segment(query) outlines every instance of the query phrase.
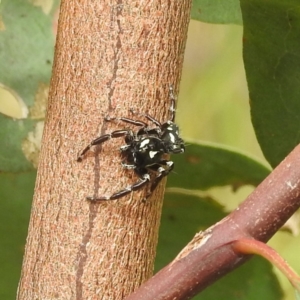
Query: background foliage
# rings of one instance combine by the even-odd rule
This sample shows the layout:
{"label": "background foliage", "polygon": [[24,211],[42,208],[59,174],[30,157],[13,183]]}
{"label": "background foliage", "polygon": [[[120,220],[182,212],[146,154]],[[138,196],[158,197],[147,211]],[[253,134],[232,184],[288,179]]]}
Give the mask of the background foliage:
{"label": "background foliage", "polygon": [[[187,141],[187,155],[173,157],[177,167],[168,180],[168,190],[165,198],[159,243],[156,269],[160,268],[173,259],[183,246],[200,230],[208,227],[221,219],[250,193],[253,189],[271,170],[263,156],[255,136],[250,117],[250,106],[255,131],[266,158],[272,166],[276,166],[299,141],[299,98],[298,27],[300,23],[300,10],[295,0],[264,2],[257,0],[241,0],[242,15],[239,0],[228,0],[225,7],[222,0],[194,0],[192,16],[196,21],[191,21],[179,98],[177,120]],[[0,299],[15,299],[26,236],[34,185],[39,147],[52,62],[58,2],[44,1],[41,6],[23,0],[2,0],[0,14],[0,118],[0,136],[2,143],[0,150],[0,259]],[[293,299],[293,292],[285,279],[275,276],[270,265],[261,259],[255,258],[199,295],[194,299],[215,299],[221,295],[230,299],[282,299],[282,289],[285,299]],[[299,273],[300,269],[296,244],[300,239],[286,231],[278,233],[271,243],[291,264]],[[251,100],[250,105],[243,62],[242,45],[244,45],[244,59]],[[290,225],[295,235],[299,227],[295,218]],[[242,38],[242,16],[243,14],[245,34]]]}

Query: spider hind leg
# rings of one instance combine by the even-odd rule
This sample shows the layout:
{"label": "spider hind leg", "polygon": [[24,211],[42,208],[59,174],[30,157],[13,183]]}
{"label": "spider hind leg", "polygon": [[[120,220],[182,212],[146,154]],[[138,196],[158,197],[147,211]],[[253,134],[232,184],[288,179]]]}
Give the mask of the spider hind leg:
{"label": "spider hind leg", "polygon": [[99,145],[111,139],[112,138],[117,138],[125,136],[131,136],[134,134],[129,130],[116,130],[111,133],[107,134],[105,134],[91,141],[91,143],[87,146],[84,149],[78,157],[77,160],[77,162],[81,162],[82,161],[85,154],[94,146]]}
{"label": "spider hind leg", "polygon": [[87,197],[86,199],[93,202],[107,201],[112,200],[116,200],[132,192],[132,191],[136,191],[140,189],[146,185],[150,180],[150,175],[147,173],[146,173],[142,175],[139,181],[128,187],[115,193],[110,196],[91,197]]}

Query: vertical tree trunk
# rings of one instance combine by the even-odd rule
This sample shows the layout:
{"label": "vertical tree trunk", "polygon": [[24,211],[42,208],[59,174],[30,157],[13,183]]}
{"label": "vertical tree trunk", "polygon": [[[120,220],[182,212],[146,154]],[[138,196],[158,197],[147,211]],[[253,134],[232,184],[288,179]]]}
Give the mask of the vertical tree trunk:
{"label": "vertical tree trunk", "polygon": [[168,94],[169,84],[178,85],[182,66],[190,9],[191,0],[170,1],[164,0],[113,1],[77,0],[62,0],[49,102],[29,230],[18,294],[18,299],[121,299],[128,295],[152,274],[162,204],[163,186],[159,187],[147,203],[142,203],[144,189],[116,201],[93,203],[86,200],[86,196],[109,195],[135,182],[137,178],[132,171],[122,169],[118,148],[124,143],[123,138],[110,140],[95,152],[89,151],[81,163],[76,162],[78,154],[91,140],[100,135],[124,127],[122,123],[102,122],[105,116],[130,117],[129,108],[150,114],[159,120],[168,120],[169,99]]}

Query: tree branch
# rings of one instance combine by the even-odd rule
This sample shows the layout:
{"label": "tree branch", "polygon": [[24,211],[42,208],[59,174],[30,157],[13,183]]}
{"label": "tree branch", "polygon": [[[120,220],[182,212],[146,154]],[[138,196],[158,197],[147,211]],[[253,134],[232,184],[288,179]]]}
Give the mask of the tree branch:
{"label": "tree branch", "polygon": [[28,236],[18,294],[18,299],[122,299],[136,288],[152,274],[162,202],[163,184],[158,188],[146,204],[141,201],[144,191],[134,193],[117,201],[95,204],[86,200],[86,196],[109,195],[131,184],[137,179],[130,171],[122,168],[118,149],[122,143],[122,139],[112,139],[94,154],[91,150],[80,164],[76,160],[78,153],[92,140],[105,132],[116,130],[120,124],[103,123],[104,116],[130,117],[129,109],[148,113],[160,120],[167,120],[169,112],[169,84],[178,85],[182,65],[190,11],[191,0],[172,1],[162,0],[123,1],[62,0],[59,20],[55,55],[48,107]]}
{"label": "tree branch", "polygon": [[252,238],[266,243],[293,214],[300,207],[300,146],[297,146],[289,155],[248,197],[238,208],[220,222],[203,232],[198,233],[190,243],[181,252],[176,259],[145,283],[133,294],[126,298],[126,300],[150,300],[189,299],[226,274],[244,263],[250,256],[234,252],[231,242],[245,238]]}

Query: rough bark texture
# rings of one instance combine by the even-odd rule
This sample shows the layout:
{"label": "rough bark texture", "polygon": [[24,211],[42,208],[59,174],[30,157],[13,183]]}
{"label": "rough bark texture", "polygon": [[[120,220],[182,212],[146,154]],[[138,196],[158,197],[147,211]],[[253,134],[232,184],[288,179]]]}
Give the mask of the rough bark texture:
{"label": "rough bark texture", "polygon": [[144,0],[130,1],[62,0],[49,102],[29,230],[18,295],[18,299],[122,299],[136,288],[152,274],[162,202],[163,184],[159,187],[147,203],[140,202],[144,191],[134,193],[117,201],[95,204],[85,200],[85,196],[108,195],[123,188],[137,180],[132,171],[122,169],[118,149],[123,139],[111,140],[95,153],[90,151],[82,163],[76,162],[77,154],[95,137],[123,126],[122,124],[103,123],[103,116],[130,116],[128,109],[132,108],[141,112],[147,112],[159,120],[167,120],[169,104],[168,91],[169,84],[178,85],[181,71],[189,17],[191,0],[170,1],[164,0]]}

